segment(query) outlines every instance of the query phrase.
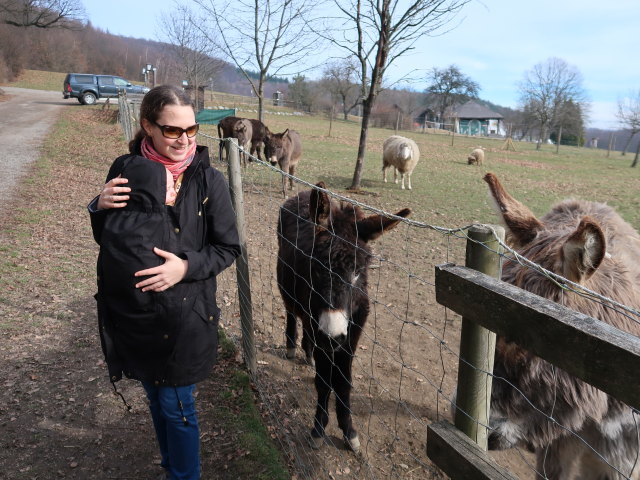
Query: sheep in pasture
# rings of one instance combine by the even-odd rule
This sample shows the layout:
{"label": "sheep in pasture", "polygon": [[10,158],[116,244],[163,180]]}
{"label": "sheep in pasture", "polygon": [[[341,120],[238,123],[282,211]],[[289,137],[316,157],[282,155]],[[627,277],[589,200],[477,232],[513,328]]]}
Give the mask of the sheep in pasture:
{"label": "sheep in pasture", "polygon": [[[620,480],[624,478],[636,478],[640,471],[638,463],[639,435],[638,418],[629,406],[538,357],[505,337],[498,337],[496,347],[490,421],[489,449],[496,450],[519,446],[536,453],[538,477],[552,480],[575,479]],[[525,206],[506,192],[495,175],[489,173],[485,177],[497,209],[507,228],[510,241],[519,254],[549,270],[604,296],[640,311],[640,235],[608,205],[587,201],[565,200],[555,205],[550,212],[539,219]],[[504,262],[502,280],[592,317],[636,336],[640,335],[640,326],[634,318],[601,302],[584,298],[576,293],[562,289],[555,281],[513,259]],[[598,351],[584,353],[597,359]]]}
{"label": "sheep in pasture", "polygon": [[394,167],[394,182],[398,184],[397,175],[400,171],[401,179],[401,188],[405,189],[405,175],[407,179],[407,188],[411,191],[411,175],[415,167],[419,160],[420,153],[417,145],[413,140],[401,136],[393,135],[385,140],[383,144],[383,181],[387,183],[387,178],[386,174],[389,167]]}
{"label": "sheep in pasture", "polygon": [[482,165],[484,161],[484,155],[485,157],[484,151],[480,146],[479,148],[475,148],[468,157],[467,159],[468,163],[468,165],[472,165],[474,164],[478,165]]}

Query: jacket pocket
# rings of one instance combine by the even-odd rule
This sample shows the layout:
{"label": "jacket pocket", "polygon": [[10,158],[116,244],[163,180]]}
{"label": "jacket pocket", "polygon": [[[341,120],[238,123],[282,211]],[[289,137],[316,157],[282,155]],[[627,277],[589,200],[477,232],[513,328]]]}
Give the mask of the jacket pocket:
{"label": "jacket pocket", "polygon": [[198,298],[194,303],[193,309],[197,314],[204,322],[213,326],[217,329],[217,327],[221,313],[215,302],[205,301],[204,299]]}
{"label": "jacket pocket", "polygon": [[173,359],[173,366],[177,383],[183,383],[184,379],[192,383],[193,379],[201,379],[206,377],[217,358],[218,338],[218,324],[220,316],[220,311],[216,304],[199,296],[195,300],[191,309],[184,312],[180,332]]}

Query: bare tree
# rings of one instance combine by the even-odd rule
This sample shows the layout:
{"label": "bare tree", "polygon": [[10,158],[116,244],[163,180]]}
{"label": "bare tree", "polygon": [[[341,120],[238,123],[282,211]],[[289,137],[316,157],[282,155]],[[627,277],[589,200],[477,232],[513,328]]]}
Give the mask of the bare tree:
{"label": "bare tree", "polygon": [[[528,111],[538,124],[538,138],[537,149],[540,149],[541,143],[546,142],[552,127],[557,125],[562,112],[562,108],[570,101],[579,104],[585,103],[585,95],[582,85],[582,76],[576,68],[569,65],[562,59],[552,58],[535,65],[532,70],[525,73],[524,79],[519,86],[521,102],[524,110]],[[583,112],[587,110],[583,108],[575,111]]]}
{"label": "bare tree", "polygon": [[429,84],[426,91],[435,99],[436,108],[438,112],[440,121],[444,121],[445,113],[447,109],[452,107],[457,103],[462,103],[473,98],[477,98],[480,88],[477,82],[473,81],[470,77],[464,75],[456,65],[451,65],[444,69],[432,68],[428,76]]}
{"label": "bare tree", "polygon": [[[632,140],[637,133],[640,132],[640,89],[636,92],[631,92],[628,97],[624,98],[618,100],[618,111],[616,115],[623,129],[627,130],[629,133],[629,137],[622,152],[624,156]],[[637,166],[639,153],[640,153],[640,141],[634,158],[631,167]]]}
{"label": "bare tree", "polygon": [[26,27],[49,28],[55,27],[68,28],[79,28],[87,15],[80,0],[0,0],[0,23],[21,27]]}
{"label": "bare tree", "polygon": [[[226,56],[238,67],[249,83],[258,100],[258,116],[262,122],[264,114],[264,85],[268,75],[284,75],[300,72],[300,63],[312,46],[313,40],[308,24],[308,17],[317,3],[310,0],[239,0],[232,2],[220,2],[216,0],[194,0],[201,6],[212,25],[208,29],[208,35],[215,31],[219,40],[212,39]],[[286,72],[289,67],[293,68],[294,72]]]}
{"label": "bare tree", "polygon": [[[160,18],[160,30],[163,36],[162,40],[166,40],[178,61],[183,78],[198,92],[200,87],[210,84],[209,79],[214,79],[224,66],[224,62],[217,58],[213,57],[213,46],[208,37],[199,29],[194,27],[194,25],[202,24],[203,20],[187,6],[177,3],[171,12],[162,14]],[[199,98],[197,92],[195,98]]]}
{"label": "bare tree", "polygon": [[341,102],[344,120],[348,120],[348,113],[360,103],[360,98],[358,95],[358,86],[356,82],[357,66],[352,57],[346,59],[330,62],[325,68],[323,74],[322,82],[324,89],[330,93],[334,104]]}
{"label": "bare tree", "polygon": [[582,105],[571,100],[568,100],[561,105],[553,128],[556,142],[556,153],[558,153],[564,138],[566,144],[575,144],[577,147],[583,145],[584,137],[584,120],[585,116]]}
{"label": "bare tree", "polygon": [[469,0],[411,0],[407,2],[399,0],[330,0],[340,16],[327,19],[326,33],[321,35],[357,59],[361,86],[362,117],[360,138],[356,163],[351,189],[358,190],[360,186],[365,154],[370,116],[381,88],[386,71],[396,59],[413,49],[416,42],[419,38],[440,32],[450,23]]}

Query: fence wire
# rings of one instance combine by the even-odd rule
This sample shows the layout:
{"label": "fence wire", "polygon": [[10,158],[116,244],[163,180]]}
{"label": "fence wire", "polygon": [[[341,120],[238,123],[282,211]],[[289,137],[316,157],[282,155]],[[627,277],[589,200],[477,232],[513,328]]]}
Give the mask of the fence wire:
{"label": "fence wire", "polygon": [[[356,205],[368,214],[376,213],[401,220],[398,227],[371,243],[374,258],[370,266],[368,295],[371,308],[353,363],[351,403],[354,425],[360,436],[361,452],[356,456],[345,447],[333,407],[328,411],[327,443],[321,451],[312,449],[308,441],[316,405],[313,367],[307,364],[300,347],[294,360],[285,359],[285,312],[276,280],[278,241],[276,229],[279,209],[283,202],[282,177],[293,178],[295,187],[289,196],[316,186],[287,174],[257,158],[249,156],[252,160],[243,171],[243,190],[258,370],[253,379],[267,415],[267,424],[293,466],[298,479],[340,478],[367,479],[420,479],[445,477],[426,457],[426,426],[435,421],[450,419],[459,361],[460,317],[436,303],[434,266],[445,263],[464,264],[467,233],[471,225],[455,228],[447,228],[398,217],[375,206],[367,205],[331,191],[329,184],[326,193],[338,200]],[[637,321],[640,317],[637,310],[588,290],[534,264],[501,242],[504,249],[503,257],[534,269],[554,281],[559,287],[598,302]],[[218,283],[223,303],[223,329],[240,344],[239,312],[234,268],[222,274]],[[547,478],[544,471],[536,471],[535,456],[522,448],[490,454],[500,463],[519,476]],[[219,139],[200,134],[197,141],[208,146],[211,155],[217,154]],[[567,426],[560,425],[602,459],[608,461],[596,448]],[[539,411],[551,422],[557,423],[553,412]],[[226,173],[226,168],[214,158],[212,163]],[[620,472],[620,478],[629,478],[629,472]],[[406,206],[400,204],[393,207],[398,211]]]}

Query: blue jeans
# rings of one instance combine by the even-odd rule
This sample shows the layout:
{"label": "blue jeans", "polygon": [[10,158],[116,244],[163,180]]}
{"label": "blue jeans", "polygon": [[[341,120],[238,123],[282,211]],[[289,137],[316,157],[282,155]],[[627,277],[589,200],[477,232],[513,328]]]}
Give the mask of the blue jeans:
{"label": "blue jeans", "polygon": [[162,458],[162,465],[168,473],[171,480],[200,480],[199,436],[199,431],[193,394],[196,385],[173,387],[158,387],[151,384],[143,383],[149,401],[149,405]]}

